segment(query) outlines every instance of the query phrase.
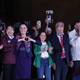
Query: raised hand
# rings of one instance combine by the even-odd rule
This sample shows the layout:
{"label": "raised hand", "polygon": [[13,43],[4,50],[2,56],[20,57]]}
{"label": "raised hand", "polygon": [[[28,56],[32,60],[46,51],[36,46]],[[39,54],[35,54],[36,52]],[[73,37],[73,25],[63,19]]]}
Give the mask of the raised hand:
{"label": "raised hand", "polygon": [[0,45],[0,49],[4,48],[3,47],[3,45]]}

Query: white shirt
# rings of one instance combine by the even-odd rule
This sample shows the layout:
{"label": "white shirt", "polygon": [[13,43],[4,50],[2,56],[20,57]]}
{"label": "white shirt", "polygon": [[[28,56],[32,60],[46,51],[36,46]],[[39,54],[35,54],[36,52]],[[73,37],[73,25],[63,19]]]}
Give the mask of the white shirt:
{"label": "white shirt", "polygon": [[[57,34],[57,36],[61,44],[61,35],[59,34]],[[64,34],[63,32],[62,36],[62,38]]]}
{"label": "white shirt", "polygon": [[41,58],[48,58],[49,56],[48,51],[47,53],[48,47],[48,46],[46,42],[42,42],[41,51]]}
{"label": "white shirt", "polygon": [[59,35],[57,35],[58,38],[60,43],[61,43],[61,36]]}
{"label": "white shirt", "polygon": [[69,36],[71,48],[71,52],[73,61],[80,61],[80,37],[76,35],[76,33],[75,28],[73,31],[69,32]]}

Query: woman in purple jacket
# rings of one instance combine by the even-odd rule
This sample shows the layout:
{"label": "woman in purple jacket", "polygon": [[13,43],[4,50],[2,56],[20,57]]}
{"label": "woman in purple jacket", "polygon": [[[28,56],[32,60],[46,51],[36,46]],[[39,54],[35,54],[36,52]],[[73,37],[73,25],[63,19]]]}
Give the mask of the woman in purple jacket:
{"label": "woman in purple jacket", "polygon": [[25,24],[21,24],[19,29],[20,33],[20,35],[18,35],[17,40],[18,38],[17,47],[16,60],[16,79],[19,80],[31,80],[31,73],[32,59],[32,49],[31,40],[33,42],[37,42],[35,40],[31,39],[29,35],[27,34],[28,30],[28,28]]}
{"label": "woman in purple jacket", "polygon": [[16,42],[16,38],[14,36],[14,30],[12,26],[8,26],[6,30],[6,34],[3,38],[2,36],[2,40],[0,44],[1,44],[0,47],[1,50],[3,47],[3,80],[15,80],[15,62],[16,64],[15,54]]}

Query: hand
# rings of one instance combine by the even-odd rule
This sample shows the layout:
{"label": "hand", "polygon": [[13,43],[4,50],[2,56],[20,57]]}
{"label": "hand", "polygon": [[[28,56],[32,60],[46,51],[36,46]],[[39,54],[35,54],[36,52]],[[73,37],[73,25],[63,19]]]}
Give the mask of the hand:
{"label": "hand", "polygon": [[0,45],[0,49],[4,48],[3,47],[3,45]]}
{"label": "hand", "polygon": [[75,31],[77,32],[77,36],[80,36],[80,27]]}
{"label": "hand", "polygon": [[24,37],[23,39],[18,39],[18,42],[23,41],[25,41]]}
{"label": "hand", "polygon": [[54,70],[56,70],[56,64],[54,63],[52,67],[53,67]]}
{"label": "hand", "polygon": [[69,64],[70,67],[72,68],[74,66],[74,62],[72,60]]}
{"label": "hand", "polygon": [[50,52],[54,49],[51,47],[47,50]]}

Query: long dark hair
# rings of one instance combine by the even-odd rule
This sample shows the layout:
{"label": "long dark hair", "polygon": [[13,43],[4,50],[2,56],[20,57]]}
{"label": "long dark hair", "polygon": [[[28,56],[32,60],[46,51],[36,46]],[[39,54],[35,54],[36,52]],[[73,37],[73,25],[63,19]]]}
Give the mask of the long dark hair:
{"label": "long dark hair", "polygon": [[46,35],[46,40],[44,41],[48,41],[46,32],[44,31],[40,31],[38,35],[38,36],[37,40],[41,41],[40,38],[41,33],[45,33]]}
{"label": "long dark hair", "polygon": [[[21,22],[23,23],[20,23],[19,28],[20,29],[21,25],[25,25],[27,28],[28,30],[28,24],[24,23],[26,22]],[[29,31],[25,34],[28,36],[30,36]],[[19,29],[19,35],[21,35],[20,31]]]}

